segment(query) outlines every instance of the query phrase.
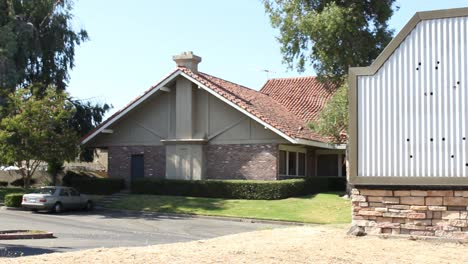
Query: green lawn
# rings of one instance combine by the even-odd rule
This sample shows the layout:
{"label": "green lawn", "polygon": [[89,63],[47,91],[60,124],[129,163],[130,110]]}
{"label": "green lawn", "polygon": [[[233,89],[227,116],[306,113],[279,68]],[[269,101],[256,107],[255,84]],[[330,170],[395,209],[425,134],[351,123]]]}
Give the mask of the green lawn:
{"label": "green lawn", "polygon": [[207,215],[218,216],[244,217],[249,218],[266,219],[290,221],[323,224],[328,224],[349,223],[351,220],[351,206],[350,201],[340,198],[337,194],[331,193],[322,193],[314,195],[280,200],[235,200],[208,198],[173,196],[139,195],[131,195],[110,205],[111,208],[145,211]]}
{"label": "green lawn", "polygon": [[6,187],[4,188],[0,188],[0,201],[3,202],[4,200],[4,196],[10,193],[19,193],[24,192],[24,189],[22,188]]}

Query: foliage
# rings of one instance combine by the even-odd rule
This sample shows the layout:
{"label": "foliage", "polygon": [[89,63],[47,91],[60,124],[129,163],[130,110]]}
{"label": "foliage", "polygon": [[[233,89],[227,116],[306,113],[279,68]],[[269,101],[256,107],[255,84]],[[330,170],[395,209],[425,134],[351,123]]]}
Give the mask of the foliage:
{"label": "foliage", "polygon": [[336,194],[332,193],[320,193],[320,194],[277,200],[235,200],[215,198],[204,198],[194,197],[172,196],[138,195],[130,195],[109,205],[113,208],[131,210],[189,214],[252,218],[314,223],[317,224],[326,224],[351,223],[351,205],[349,200],[343,199]]}
{"label": "foliage", "polygon": [[357,0],[338,1],[334,0],[263,0],[266,11],[270,17],[272,26],[279,29],[280,34],[278,40],[280,44],[284,62],[290,67],[303,72],[308,62],[314,68],[320,81],[334,83],[341,87],[329,102],[316,123],[309,126],[320,134],[331,138],[336,143],[343,143],[344,139],[339,135],[348,130],[348,114],[345,82],[349,66],[368,66],[381,53],[392,37],[393,31],[388,28],[388,21],[394,13],[393,5],[396,0],[371,0],[367,1]]}
{"label": "foliage", "polygon": [[347,130],[348,126],[348,89],[347,84],[343,84],[335,93],[329,101],[321,112],[319,116],[318,121],[310,123],[309,126],[311,129],[323,135],[331,137],[334,143],[346,143],[343,141],[347,140],[342,136]]}
{"label": "foliage", "polygon": [[346,177],[329,177],[322,176],[318,177],[311,177],[306,179],[305,188],[304,193],[308,194],[328,192],[340,192],[344,193],[346,191],[346,187],[347,181]]}
{"label": "foliage", "polygon": [[22,199],[24,193],[11,193],[6,195],[5,196],[5,205],[8,207],[21,207]]}
{"label": "foliage", "polygon": [[0,187],[0,201],[4,201],[4,197],[8,194],[13,193],[25,193],[26,191],[25,189],[21,188],[10,187],[4,188],[6,187]]}
{"label": "foliage", "polygon": [[115,193],[121,190],[125,187],[125,183],[123,179],[109,178],[99,178],[92,175],[87,174],[84,172],[79,173],[72,171],[67,171],[63,179],[63,185],[73,187],[82,193],[91,194],[107,195]]}
{"label": "foliage", "polygon": [[[13,186],[17,187],[21,187],[25,186],[25,178],[20,178],[15,180],[14,180],[10,182],[10,185]],[[36,184],[36,180],[34,179],[30,179],[29,181],[29,185],[33,185]]]}
{"label": "foliage", "polygon": [[[112,106],[105,104],[93,104],[79,100],[75,99],[70,99],[70,101],[74,106],[76,111],[75,111],[74,115],[70,120],[70,125],[78,134],[81,137],[85,136],[91,130],[102,122],[104,114],[112,108]],[[80,158],[85,161],[89,162],[93,160],[93,150],[85,148],[80,151]]]}
{"label": "foliage", "polygon": [[280,33],[279,40],[284,61],[291,68],[295,66],[299,71],[303,71],[308,61],[312,65],[321,79],[337,82],[342,82],[344,77],[347,73],[349,66],[367,66],[378,56],[392,38],[393,31],[388,29],[388,21],[393,14],[392,6],[395,0],[372,0],[368,1],[356,0],[341,1],[333,0],[264,0],[265,9],[269,15],[273,27],[279,29]]}
{"label": "foliage", "polygon": [[57,177],[59,173],[63,171],[64,168],[63,163],[64,163],[63,160],[59,159],[51,159],[53,160],[49,160],[47,166],[47,171],[51,177],[51,183],[46,185],[51,185],[55,186],[57,183]]}
{"label": "foliage", "polygon": [[8,186],[8,182],[6,181],[0,181],[0,187],[4,187]]}
{"label": "foliage", "polygon": [[[26,88],[33,94],[39,97],[44,95],[48,87],[52,86],[59,91],[65,90],[69,79],[69,70],[74,68],[75,47],[88,39],[88,33],[84,30],[75,31],[72,26],[73,12],[73,0],[47,0],[33,1],[11,0],[0,0],[0,106],[8,105],[8,94],[13,92],[17,89]],[[103,115],[111,108],[106,104],[93,104],[68,97],[76,110],[69,120],[70,124],[77,132],[80,137],[87,133],[101,122]],[[0,119],[7,115],[6,107],[0,114]],[[89,150],[86,154],[86,161],[90,160]]]}
{"label": "foliage", "polygon": [[68,95],[64,92],[56,91],[56,89],[49,87],[44,91],[44,95],[39,97],[30,93],[29,89],[19,89],[9,96],[8,115],[1,120],[0,125],[0,156],[4,164],[15,164],[19,167],[27,188],[32,177],[38,166],[41,161],[61,161],[74,159],[77,154],[77,135],[68,124],[68,120],[73,116],[74,110],[73,106],[67,99]]}
{"label": "foliage", "polygon": [[65,90],[69,77],[68,71],[74,67],[75,47],[88,39],[88,33],[84,30],[75,32],[72,27],[72,12],[73,2],[69,0],[49,0],[33,1],[11,0],[0,0],[0,47],[0,87],[6,88],[11,92],[18,87],[36,87],[36,94],[42,94],[48,86],[53,85],[60,90]]}
{"label": "foliage", "polygon": [[303,194],[305,181],[301,179],[274,181],[235,180],[202,180],[198,181],[178,180],[139,179],[133,182],[131,188],[133,193],[142,194],[171,195],[218,198],[241,199],[262,199],[266,200],[279,199],[301,195]]}

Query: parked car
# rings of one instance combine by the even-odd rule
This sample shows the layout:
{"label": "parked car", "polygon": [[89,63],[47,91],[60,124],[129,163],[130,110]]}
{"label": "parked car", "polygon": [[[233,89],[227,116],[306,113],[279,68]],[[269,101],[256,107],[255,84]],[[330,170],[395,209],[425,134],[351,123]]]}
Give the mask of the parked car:
{"label": "parked car", "polygon": [[80,193],[75,189],[70,187],[56,186],[49,186],[45,187],[42,187],[38,189],[31,193],[23,194],[22,207],[30,209],[34,211],[43,210],[59,213],[65,210],[78,209],[93,210],[93,203],[91,199],[85,195]]}

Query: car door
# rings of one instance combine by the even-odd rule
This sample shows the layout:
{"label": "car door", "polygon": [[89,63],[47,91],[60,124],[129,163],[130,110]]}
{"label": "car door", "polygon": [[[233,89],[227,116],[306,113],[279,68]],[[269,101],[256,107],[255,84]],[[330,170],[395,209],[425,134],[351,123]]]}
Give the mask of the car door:
{"label": "car door", "polygon": [[83,203],[79,192],[73,188],[71,188],[69,189],[70,193],[70,197],[72,205],[73,208],[76,209],[84,207],[84,205]]}
{"label": "car door", "polygon": [[68,189],[67,188],[64,188],[60,189],[58,200],[62,203],[63,208],[67,209],[71,209],[73,207],[72,204],[70,193]]}

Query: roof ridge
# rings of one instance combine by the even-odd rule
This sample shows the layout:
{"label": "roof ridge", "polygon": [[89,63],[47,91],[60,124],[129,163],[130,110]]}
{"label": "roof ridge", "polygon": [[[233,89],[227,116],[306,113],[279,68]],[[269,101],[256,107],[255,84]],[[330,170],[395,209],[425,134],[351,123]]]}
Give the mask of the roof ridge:
{"label": "roof ridge", "polygon": [[[212,75],[201,72],[194,72],[187,68],[183,67],[178,67],[181,68],[183,69],[181,70],[185,70],[189,73],[201,78],[212,85],[213,85],[234,97],[248,104],[252,104],[251,103],[250,101],[243,98],[237,94],[214,82],[210,80],[207,76],[214,78],[236,85],[243,87],[243,86],[234,83],[217,77]],[[252,89],[246,88],[250,91]]]}
{"label": "roof ridge", "polygon": [[226,82],[236,85],[242,88],[257,92],[258,92],[258,91],[252,88],[236,83],[233,82],[216,76],[202,72],[199,72],[200,74],[210,76]]}
{"label": "roof ridge", "polygon": [[300,76],[288,77],[284,77],[272,78],[268,80],[267,81],[267,82],[273,80],[281,80],[292,79],[290,80],[298,79],[302,79],[311,78],[316,79],[319,77],[315,76],[310,75],[306,76]]}

